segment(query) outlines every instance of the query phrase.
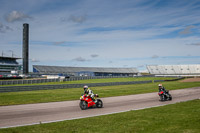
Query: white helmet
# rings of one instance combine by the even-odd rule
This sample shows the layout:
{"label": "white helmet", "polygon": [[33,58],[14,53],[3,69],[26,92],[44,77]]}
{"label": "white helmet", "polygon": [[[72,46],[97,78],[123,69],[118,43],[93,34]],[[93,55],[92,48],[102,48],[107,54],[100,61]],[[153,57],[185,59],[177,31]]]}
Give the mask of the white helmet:
{"label": "white helmet", "polygon": [[157,85],[160,87],[162,87],[162,84]]}
{"label": "white helmet", "polygon": [[83,87],[85,91],[87,88],[88,90],[88,86],[86,85]]}

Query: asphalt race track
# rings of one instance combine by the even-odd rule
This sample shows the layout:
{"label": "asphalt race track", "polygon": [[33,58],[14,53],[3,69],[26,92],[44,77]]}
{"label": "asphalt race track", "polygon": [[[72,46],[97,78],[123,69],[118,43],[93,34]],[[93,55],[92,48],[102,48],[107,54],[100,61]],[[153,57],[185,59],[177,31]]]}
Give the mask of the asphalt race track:
{"label": "asphalt race track", "polygon": [[57,102],[49,103],[29,104],[25,105],[3,106],[0,107],[0,128],[4,128],[20,126],[30,125],[42,123],[47,123],[59,121],[76,119],[81,118],[96,116],[129,111],[130,110],[136,110],[153,107],[176,103],[178,102],[191,100],[200,98],[200,87],[190,88],[186,89],[169,91],[172,96],[174,100],[170,101],[160,102],[159,97],[157,93],[153,93],[133,95],[104,98],[101,98],[104,104],[104,108],[100,109],[96,108],[85,110],[81,110],[79,106],[79,100],[73,101]]}

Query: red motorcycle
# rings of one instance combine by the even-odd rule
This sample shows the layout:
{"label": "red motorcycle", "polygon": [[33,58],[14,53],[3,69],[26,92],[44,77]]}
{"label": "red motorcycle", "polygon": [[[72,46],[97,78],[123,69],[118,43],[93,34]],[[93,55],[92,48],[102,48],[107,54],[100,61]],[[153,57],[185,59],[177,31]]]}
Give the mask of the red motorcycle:
{"label": "red motorcycle", "polygon": [[[80,104],[79,105],[82,110],[86,110],[88,108],[93,107],[102,108],[103,107],[103,103],[100,99],[96,99],[96,102],[93,101],[91,97],[86,95],[87,94],[85,94],[81,96],[80,99]],[[95,94],[95,98],[98,97],[99,97],[98,94]]]}
{"label": "red motorcycle", "polygon": [[161,92],[158,92],[159,97],[160,95],[160,101],[163,101],[172,100],[172,97],[170,93],[169,95],[169,91],[163,92],[165,91],[160,91]]}

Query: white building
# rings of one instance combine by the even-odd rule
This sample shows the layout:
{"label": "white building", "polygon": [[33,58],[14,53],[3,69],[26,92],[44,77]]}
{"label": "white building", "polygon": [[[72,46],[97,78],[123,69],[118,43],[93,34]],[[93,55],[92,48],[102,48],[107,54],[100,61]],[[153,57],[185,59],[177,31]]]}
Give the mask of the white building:
{"label": "white building", "polygon": [[200,65],[198,64],[196,65],[149,65],[147,66],[147,70],[148,70],[150,74],[152,74],[156,76],[200,76]]}

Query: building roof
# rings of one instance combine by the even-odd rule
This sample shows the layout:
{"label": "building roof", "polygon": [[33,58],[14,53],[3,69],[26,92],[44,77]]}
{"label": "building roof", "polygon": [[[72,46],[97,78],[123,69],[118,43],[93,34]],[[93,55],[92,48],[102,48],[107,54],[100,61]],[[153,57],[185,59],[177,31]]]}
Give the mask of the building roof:
{"label": "building roof", "polygon": [[12,57],[8,57],[0,56],[0,59],[5,59],[14,60],[21,59],[23,58]]}
{"label": "building roof", "polygon": [[75,73],[85,71],[91,72],[102,73],[138,73],[138,70],[135,68],[117,68],[101,67],[74,67],[58,66],[45,66],[37,65],[33,65],[33,68],[37,70],[38,72],[42,72],[44,73],[48,72],[53,73],[63,73],[63,72],[67,73],[67,72],[71,73]]}

